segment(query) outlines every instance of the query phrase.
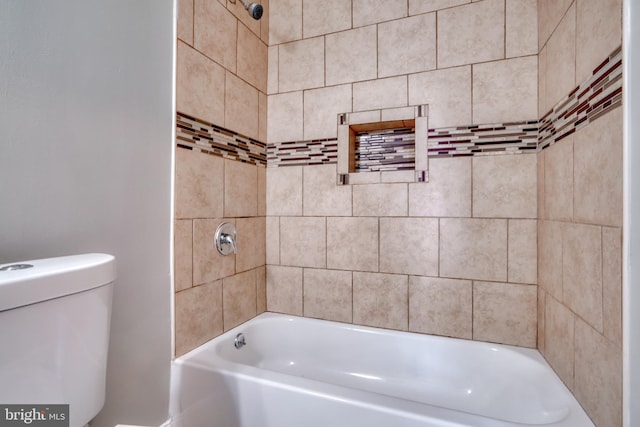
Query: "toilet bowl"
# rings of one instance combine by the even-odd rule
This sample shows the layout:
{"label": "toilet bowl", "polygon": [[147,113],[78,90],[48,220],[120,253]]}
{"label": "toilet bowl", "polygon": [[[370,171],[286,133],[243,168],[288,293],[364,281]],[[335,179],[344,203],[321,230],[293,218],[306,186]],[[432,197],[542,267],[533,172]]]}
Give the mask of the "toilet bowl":
{"label": "toilet bowl", "polygon": [[69,404],[69,427],[81,427],[88,423],[104,406],[107,356],[113,285],[115,278],[115,258],[105,254],[85,254],[0,265],[0,405],[21,404],[28,410],[30,405]]}

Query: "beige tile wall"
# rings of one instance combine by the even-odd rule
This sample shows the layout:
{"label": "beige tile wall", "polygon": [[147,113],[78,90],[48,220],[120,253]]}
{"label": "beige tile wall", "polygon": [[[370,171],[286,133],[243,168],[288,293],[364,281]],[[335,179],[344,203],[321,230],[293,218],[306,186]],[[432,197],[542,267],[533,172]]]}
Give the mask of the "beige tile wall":
{"label": "beige tile wall", "polygon": [[[483,158],[431,159],[429,184],[335,186],[335,165],[242,170],[219,159],[178,152],[176,191],[176,353],[181,353],[264,310],[420,332],[538,347],[599,426],[621,426],[621,135],[620,112],[611,113],[540,154]],[[270,143],[336,136],[335,114],[363,109],[428,104],[431,128],[540,118],[621,42],[621,0],[603,3],[597,0],[422,0],[374,2],[370,0],[319,2],[271,0],[268,14],[258,23],[250,21],[237,6],[224,1],[178,0],[178,110],[224,126],[236,126],[253,137]],[[192,232],[225,217],[256,234],[258,247],[231,268],[213,257],[197,262],[209,248],[200,242],[207,239]],[[255,175],[256,191],[236,181],[243,175],[252,183]],[[214,273],[206,263],[217,263],[227,276]],[[246,108],[249,120],[239,121],[236,113]],[[245,199],[230,200],[241,192]],[[206,18],[218,23],[209,28]]]}
{"label": "beige tile wall", "polygon": [[[538,154],[538,312],[538,348],[577,398],[598,427],[618,427],[622,425],[622,273],[621,269],[622,249],[622,108],[618,108]],[[539,0],[539,112],[541,117],[564,95],[587,78],[593,69],[621,43],[621,1],[573,0]]]}
{"label": "beige tile wall", "polygon": [[269,111],[268,130],[270,143],[307,139],[336,137],[336,113],[424,104],[429,104],[430,127],[438,127],[537,119],[537,0],[485,0],[478,2],[467,0],[447,0],[429,1],[363,0],[320,2],[297,0],[273,0],[271,7],[269,62]]}
{"label": "beige tile wall", "polygon": [[[336,186],[336,165],[267,168],[267,310],[383,327],[535,347],[537,334],[537,226],[536,155],[508,155],[471,158],[431,159],[429,184],[371,184]],[[319,2],[271,0],[268,141],[272,143],[336,136],[337,113],[429,104],[430,127],[437,127],[537,119],[537,13],[535,0],[435,1],[385,1],[385,7],[369,0],[337,1],[334,9]]]}
{"label": "beige tile wall", "polygon": [[508,217],[488,216],[481,210],[472,215],[474,193],[480,192],[492,178],[473,179],[476,168],[481,172],[488,158],[431,159],[433,184],[369,184],[346,186],[335,186],[336,165],[268,168],[267,266],[268,272],[267,310],[382,327],[535,347],[537,314],[536,190],[536,155],[509,155],[501,156],[499,180],[502,176],[527,177],[522,171],[529,171],[528,179],[517,180],[501,189],[505,196],[492,201],[500,212],[514,212]]}
{"label": "beige tile wall", "polygon": [[[175,352],[178,356],[266,310],[266,167],[220,158],[194,150],[176,148],[175,223],[174,259],[175,265]],[[177,110],[257,140],[266,142],[267,95],[268,14],[260,21],[252,20],[240,5],[224,1],[198,0],[178,0]],[[237,230],[237,254],[223,257],[215,250],[213,239],[216,228],[221,222],[233,222]],[[267,10],[268,1],[261,1]]]}

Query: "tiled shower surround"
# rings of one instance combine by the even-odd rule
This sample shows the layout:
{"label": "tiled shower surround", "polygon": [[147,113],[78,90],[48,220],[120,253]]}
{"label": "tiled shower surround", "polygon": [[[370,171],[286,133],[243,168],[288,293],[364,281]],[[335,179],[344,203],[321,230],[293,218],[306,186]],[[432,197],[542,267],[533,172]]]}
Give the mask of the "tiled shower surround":
{"label": "tiled shower surround", "polygon": [[[266,144],[266,93],[268,18],[255,22],[239,4],[207,0],[179,0],[178,5],[177,79],[177,107],[174,247],[175,315],[175,353],[180,355],[266,310],[265,226]],[[234,222],[238,233],[237,254],[224,257],[217,253],[212,240],[216,229],[221,222]],[[269,1],[262,1],[267,11]]]}
{"label": "tiled shower surround", "polygon": [[[539,348],[599,427],[621,426],[621,281],[622,149],[619,65],[621,37],[621,0],[378,0],[372,8],[370,0],[269,0],[268,32],[263,25],[257,32],[236,19],[236,55],[226,49],[233,41],[220,40],[221,58],[205,51],[204,36],[179,41],[178,111],[230,135],[267,143],[267,168],[219,157],[229,153],[177,149],[177,169],[184,165],[191,184],[177,188],[178,198],[207,201],[202,205],[223,207],[222,212],[181,214],[176,229],[176,282],[178,287],[178,264],[191,266],[190,278],[176,295],[176,342],[184,342],[178,354],[264,309],[346,322]],[[402,107],[429,104],[429,183],[336,185],[336,116],[340,113]],[[264,252],[222,263],[209,249],[214,226],[222,218],[257,222],[249,235]],[[268,69],[261,82],[247,75],[246,54],[239,54],[248,29],[268,46]],[[237,121],[237,96],[228,92],[239,86],[234,76],[257,91],[243,102],[256,114],[255,126]],[[233,5],[224,1],[180,0],[179,6],[199,22],[199,9]],[[256,202],[256,210],[226,212],[242,192]],[[180,85],[181,53],[190,77]],[[193,99],[189,108],[180,107],[181,90]],[[208,140],[176,142],[197,150]],[[211,88],[203,98],[196,89],[201,84]],[[203,70],[214,69],[209,83]],[[223,200],[212,198],[223,189]]]}

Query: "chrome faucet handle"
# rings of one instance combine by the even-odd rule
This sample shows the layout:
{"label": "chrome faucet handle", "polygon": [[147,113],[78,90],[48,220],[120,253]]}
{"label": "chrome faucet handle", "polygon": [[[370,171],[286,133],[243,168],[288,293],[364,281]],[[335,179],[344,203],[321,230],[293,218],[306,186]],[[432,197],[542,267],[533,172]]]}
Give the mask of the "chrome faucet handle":
{"label": "chrome faucet handle", "polygon": [[226,222],[219,225],[216,231],[214,239],[216,250],[222,255],[229,255],[232,253],[237,253],[236,236],[236,230],[234,224]]}

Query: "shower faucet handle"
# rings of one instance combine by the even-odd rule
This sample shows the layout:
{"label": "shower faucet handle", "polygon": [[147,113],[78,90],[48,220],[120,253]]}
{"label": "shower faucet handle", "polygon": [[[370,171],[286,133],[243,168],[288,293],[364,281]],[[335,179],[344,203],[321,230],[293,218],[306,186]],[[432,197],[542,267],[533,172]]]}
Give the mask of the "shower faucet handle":
{"label": "shower faucet handle", "polygon": [[214,240],[217,251],[222,255],[229,255],[237,252],[236,237],[236,230],[234,224],[227,222],[220,224],[216,230]]}

